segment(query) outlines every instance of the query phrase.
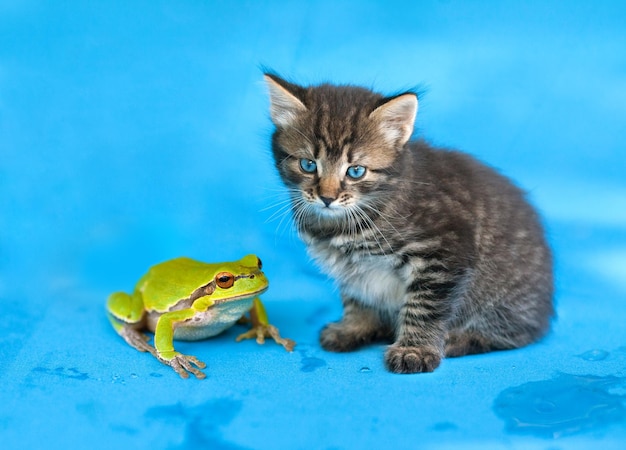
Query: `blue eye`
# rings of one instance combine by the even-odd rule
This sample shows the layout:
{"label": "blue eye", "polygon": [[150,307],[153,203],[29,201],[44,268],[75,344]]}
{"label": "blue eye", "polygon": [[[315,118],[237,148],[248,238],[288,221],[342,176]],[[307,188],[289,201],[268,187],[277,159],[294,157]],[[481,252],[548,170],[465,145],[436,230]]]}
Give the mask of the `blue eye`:
{"label": "blue eye", "polygon": [[317,165],[315,161],[309,159],[303,158],[304,159],[300,159],[300,166],[303,171],[307,173],[312,173],[316,172],[317,168]]}
{"label": "blue eye", "polygon": [[366,168],[362,166],[358,165],[354,165],[356,166],[350,166],[347,170],[347,174],[350,178],[354,179],[358,179],[362,178],[365,174],[366,172]]}

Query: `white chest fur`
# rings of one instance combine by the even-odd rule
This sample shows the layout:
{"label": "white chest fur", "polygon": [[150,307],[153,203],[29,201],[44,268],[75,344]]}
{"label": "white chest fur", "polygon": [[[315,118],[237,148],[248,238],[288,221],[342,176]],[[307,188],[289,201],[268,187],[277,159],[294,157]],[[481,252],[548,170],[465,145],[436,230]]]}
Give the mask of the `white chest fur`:
{"label": "white chest fur", "polygon": [[406,293],[406,283],[395,268],[396,257],[388,255],[370,255],[367,250],[353,251],[346,251],[344,245],[336,238],[329,241],[304,240],[309,244],[308,249],[310,254],[319,265],[321,269],[338,282],[342,294],[369,306],[392,313],[397,312],[403,304]]}

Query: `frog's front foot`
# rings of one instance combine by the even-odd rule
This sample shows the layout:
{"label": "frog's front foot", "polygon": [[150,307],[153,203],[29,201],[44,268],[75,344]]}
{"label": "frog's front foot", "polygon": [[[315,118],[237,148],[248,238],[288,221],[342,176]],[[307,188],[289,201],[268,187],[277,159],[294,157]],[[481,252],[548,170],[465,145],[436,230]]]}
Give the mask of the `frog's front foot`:
{"label": "frog's front foot", "polygon": [[207,376],[200,370],[206,368],[206,364],[193,356],[181,354],[177,352],[170,358],[166,358],[163,354],[159,354],[157,357],[161,362],[172,367],[182,378],[188,378],[191,372],[197,379],[203,379]]}
{"label": "frog's front foot", "polygon": [[266,337],[270,337],[277,343],[283,346],[287,351],[291,352],[296,344],[293,340],[281,337],[278,330],[275,326],[259,324],[251,329],[247,332],[239,335],[236,339],[237,342],[247,339],[256,338],[257,344],[264,344]]}

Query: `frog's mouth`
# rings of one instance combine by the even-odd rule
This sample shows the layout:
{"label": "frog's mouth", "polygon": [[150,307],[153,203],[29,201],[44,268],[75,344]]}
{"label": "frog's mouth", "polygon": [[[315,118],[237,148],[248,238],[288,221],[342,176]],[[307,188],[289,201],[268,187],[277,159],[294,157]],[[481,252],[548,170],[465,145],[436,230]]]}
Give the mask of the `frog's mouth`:
{"label": "frog's mouth", "polygon": [[[215,300],[216,304],[226,303],[243,299],[250,298],[260,295],[267,291],[269,289],[269,285],[268,285],[258,290],[226,298],[227,299],[219,299]],[[243,276],[237,278],[249,278],[249,276]]]}

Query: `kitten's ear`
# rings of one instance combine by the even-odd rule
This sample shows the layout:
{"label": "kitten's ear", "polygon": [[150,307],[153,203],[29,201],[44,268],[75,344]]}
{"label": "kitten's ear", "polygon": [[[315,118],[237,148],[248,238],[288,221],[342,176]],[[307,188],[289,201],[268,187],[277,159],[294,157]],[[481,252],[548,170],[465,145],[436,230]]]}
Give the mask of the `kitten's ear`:
{"label": "kitten's ear", "polygon": [[369,117],[377,122],[386,140],[392,145],[403,146],[410,138],[414,128],[414,124],[418,107],[418,100],[416,95],[412,93],[406,93],[393,98],[377,108],[371,113]]}
{"label": "kitten's ear", "polygon": [[284,127],[292,125],[298,116],[307,110],[304,104],[293,94],[288,90],[287,86],[291,86],[290,84],[273,75],[265,74],[264,77],[269,89],[270,99],[270,115],[273,122],[277,127]]}

